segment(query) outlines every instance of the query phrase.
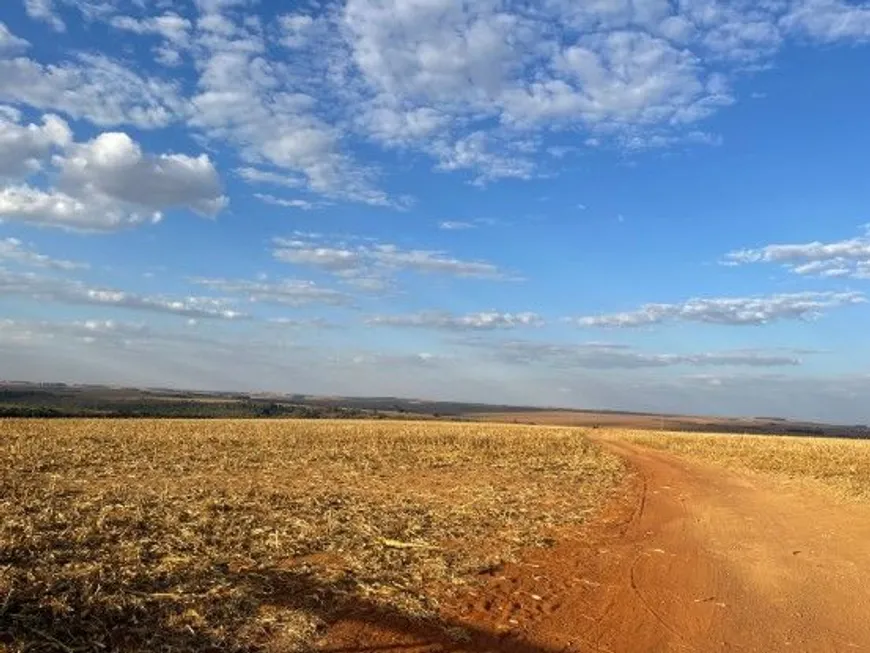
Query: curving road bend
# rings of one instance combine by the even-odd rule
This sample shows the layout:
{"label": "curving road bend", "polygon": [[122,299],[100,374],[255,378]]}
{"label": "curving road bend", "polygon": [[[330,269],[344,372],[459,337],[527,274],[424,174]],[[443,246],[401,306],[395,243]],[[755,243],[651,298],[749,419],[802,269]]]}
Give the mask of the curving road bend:
{"label": "curving road bend", "polygon": [[444,607],[445,624],[464,626],[472,635],[465,641],[452,640],[430,629],[403,624],[373,623],[370,619],[348,620],[335,626],[321,648],[327,651],[512,651],[516,653],[596,652],[621,653],[669,651],[847,652],[870,651],[870,505],[839,503],[823,493],[787,485],[764,476],[744,474],[618,441],[601,441],[602,445],[623,457],[632,469],[624,494],[583,532],[567,534],[555,548],[531,553],[525,561],[496,571],[481,589]]}

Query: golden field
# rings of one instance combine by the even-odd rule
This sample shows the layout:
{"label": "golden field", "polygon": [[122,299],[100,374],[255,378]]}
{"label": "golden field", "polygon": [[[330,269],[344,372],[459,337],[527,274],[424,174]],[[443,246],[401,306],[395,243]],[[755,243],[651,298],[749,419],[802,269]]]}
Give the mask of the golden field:
{"label": "golden field", "polygon": [[590,443],[581,431],[567,428],[430,422],[250,420],[72,420],[0,420],[0,650],[19,651],[289,651],[310,648],[330,623],[358,609],[427,620],[438,612],[438,600],[475,582],[476,575],[507,560],[524,547],[547,544],[556,527],[581,523],[617,484],[623,473],[621,461]]}
{"label": "golden field", "polygon": [[815,482],[835,492],[844,498],[870,500],[870,440],[810,437],[682,433],[624,430],[606,432],[606,436],[627,440],[634,443],[704,460],[730,467],[770,474],[786,479]]}

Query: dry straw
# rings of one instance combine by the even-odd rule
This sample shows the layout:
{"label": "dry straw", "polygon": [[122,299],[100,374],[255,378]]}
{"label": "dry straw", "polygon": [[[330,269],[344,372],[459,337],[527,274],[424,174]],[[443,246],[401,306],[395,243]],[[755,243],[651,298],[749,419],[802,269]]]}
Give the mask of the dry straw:
{"label": "dry straw", "polygon": [[0,647],[15,651],[205,651],[302,650],[311,645],[329,622],[363,608],[420,619],[431,619],[438,612],[438,601],[524,547],[545,544],[554,527],[581,522],[619,480],[622,465],[573,429],[483,424],[331,421],[7,420],[0,423]]}

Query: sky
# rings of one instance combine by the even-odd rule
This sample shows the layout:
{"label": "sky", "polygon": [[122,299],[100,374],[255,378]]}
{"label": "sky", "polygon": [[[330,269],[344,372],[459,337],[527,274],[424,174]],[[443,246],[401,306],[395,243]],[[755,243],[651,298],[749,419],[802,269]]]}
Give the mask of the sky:
{"label": "sky", "polygon": [[728,415],[780,416],[850,423],[870,423],[870,177],[870,4],[837,0],[474,0],[3,0],[0,6],[0,379],[339,395],[384,395],[465,401]]}

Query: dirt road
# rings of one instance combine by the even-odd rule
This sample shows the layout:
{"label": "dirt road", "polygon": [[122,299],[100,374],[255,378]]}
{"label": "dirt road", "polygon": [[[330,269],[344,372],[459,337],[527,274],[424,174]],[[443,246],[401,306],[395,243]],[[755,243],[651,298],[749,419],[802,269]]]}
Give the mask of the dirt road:
{"label": "dirt road", "polygon": [[[443,627],[433,628],[365,612],[334,626],[322,648],[328,651],[512,651],[516,653],[692,651],[870,651],[870,506],[839,504],[826,495],[752,475],[746,475],[619,442],[603,443],[626,459],[633,471],[623,496],[580,533],[566,534],[554,549],[531,553],[524,562],[494,572],[481,589],[445,606]],[[462,626],[471,632],[470,639],[460,642],[443,635],[444,627]]]}

